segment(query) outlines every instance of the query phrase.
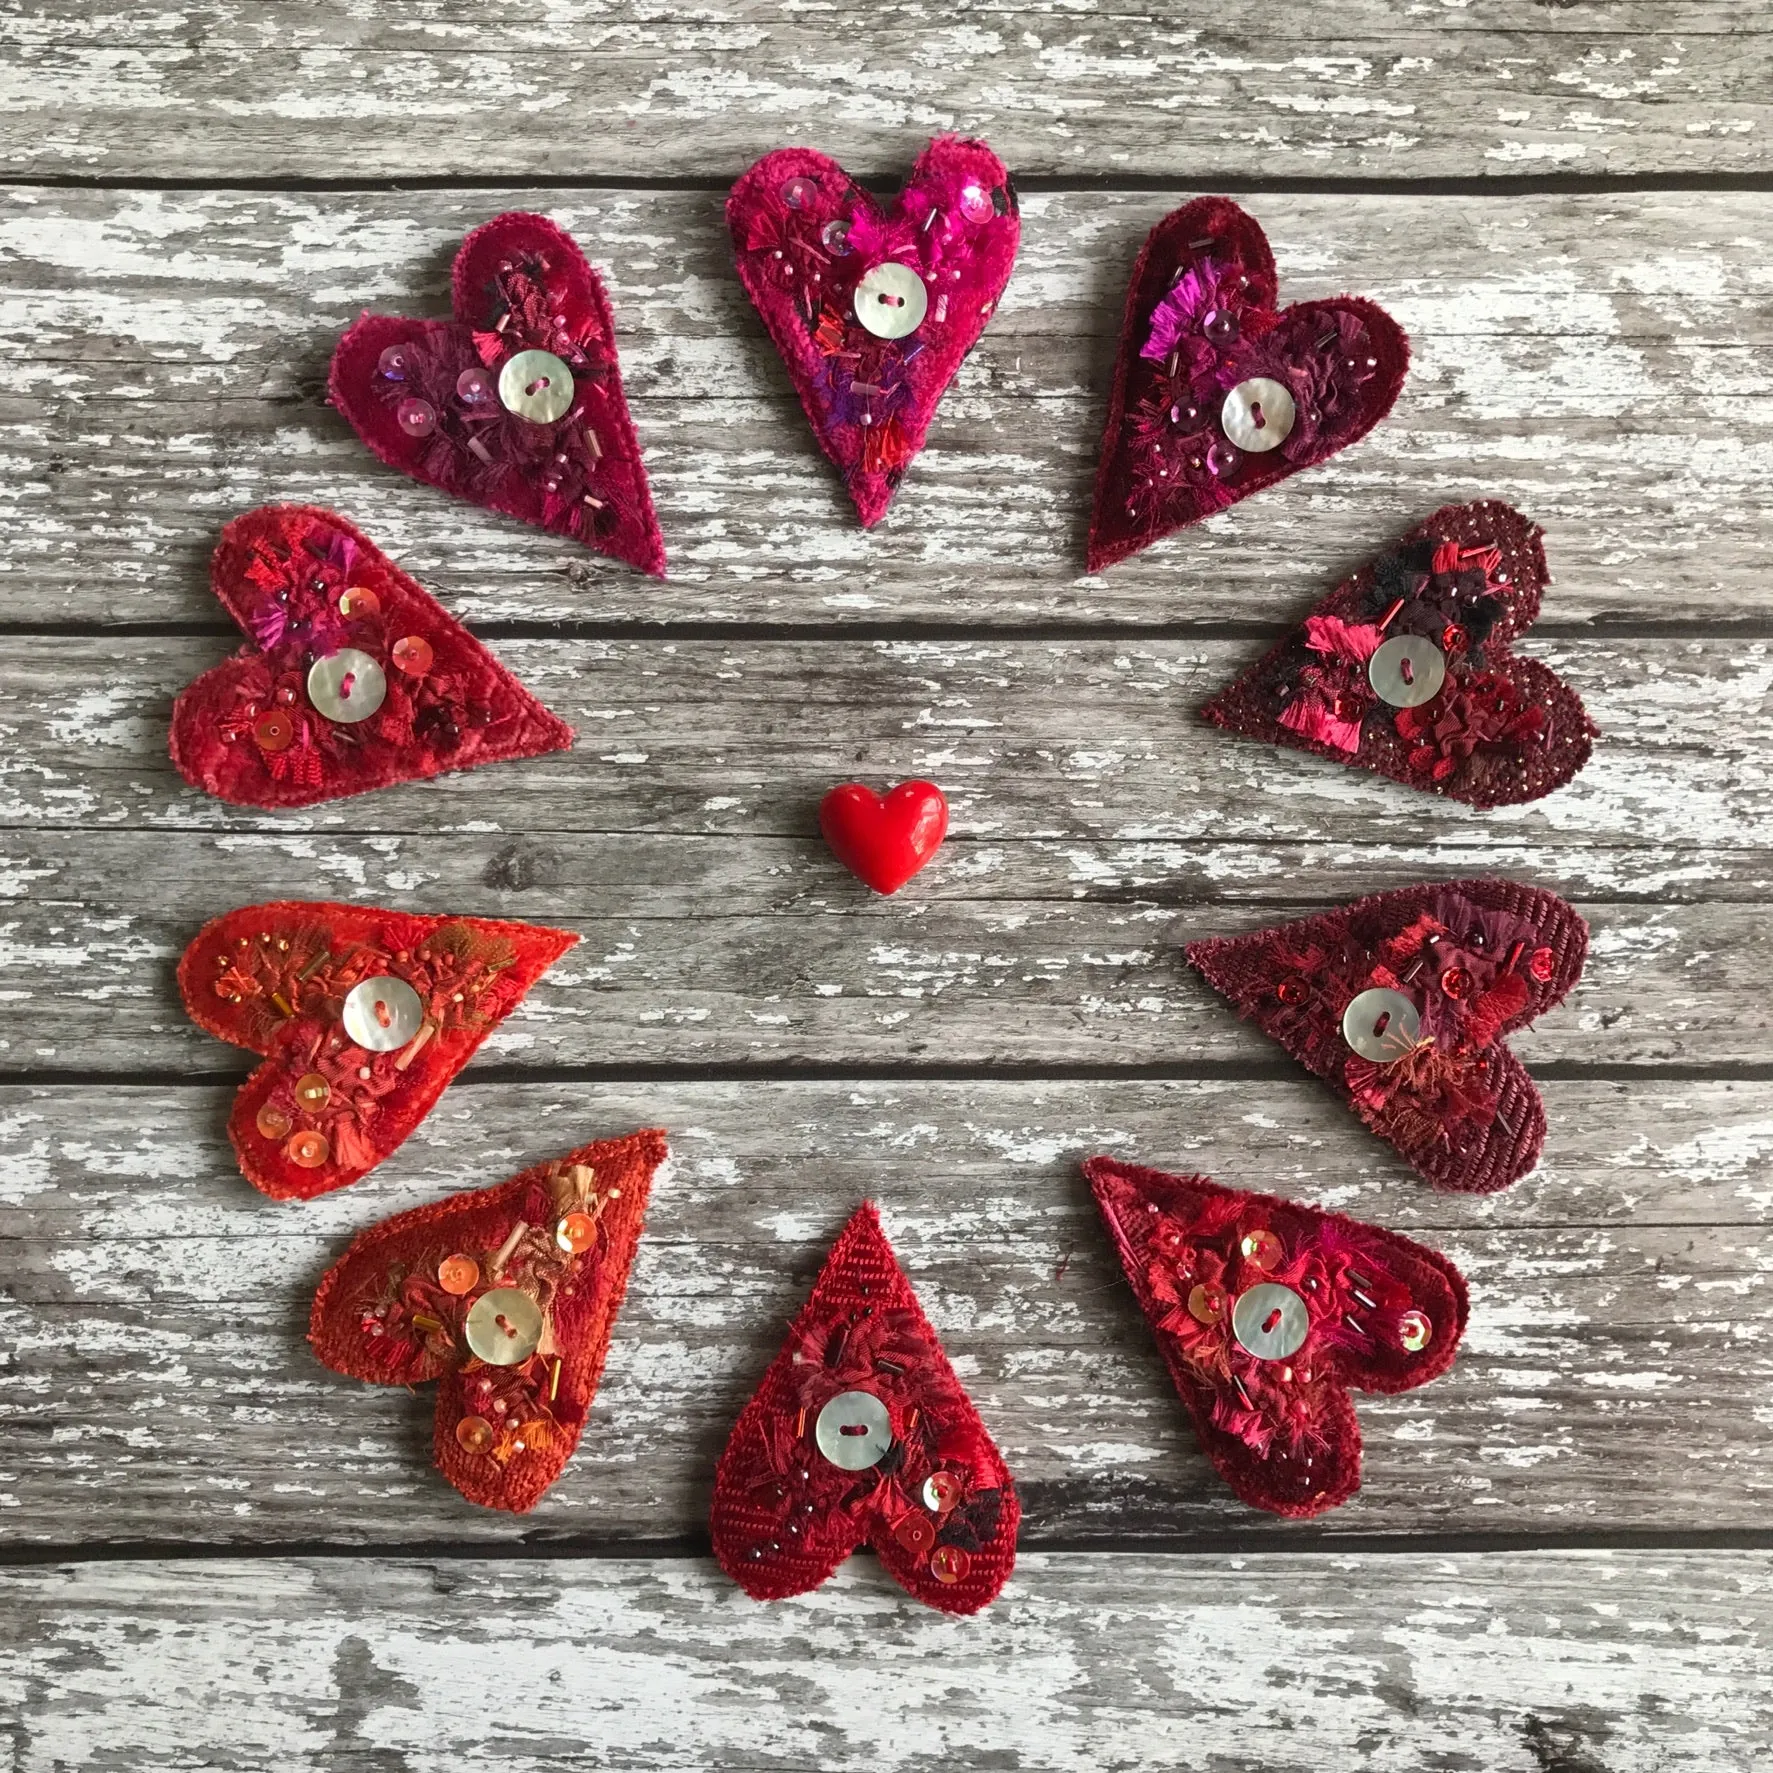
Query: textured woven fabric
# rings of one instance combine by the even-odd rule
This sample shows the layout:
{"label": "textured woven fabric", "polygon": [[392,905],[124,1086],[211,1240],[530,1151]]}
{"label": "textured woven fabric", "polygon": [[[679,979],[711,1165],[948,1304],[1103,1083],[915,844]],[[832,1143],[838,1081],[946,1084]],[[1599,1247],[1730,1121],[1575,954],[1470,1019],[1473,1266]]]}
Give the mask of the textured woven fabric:
{"label": "textured woven fabric", "polygon": [[1469,1302],[1463,1277],[1445,1257],[1394,1233],[1278,1197],[1231,1190],[1198,1175],[1180,1177],[1098,1156],[1083,1166],[1134,1293],[1154,1329],[1163,1358],[1209,1458],[1243,1502],[1287,1516],[1312,1516],[1345,1502],[1361,1484],[1361,1434],[1348,1388],[1390,1394],[1418,1387],[1448,1370],[1466,1326]]}
{"label": "textured woven fabric", "polygon": [[1201,198],[1169,214],[1150,233],[1134,267],[1100,458],[1088,553],[1090,570],[1099,570],[1306,467],[1321,462],[1366,434],[1393,407],[1408,367],[1408,339],[1394,320],[1373,302],[1346,296],[1276,309],[1277,283],[1273,255],[1255,218],[1224,198]]}
{"label": "textured woven fabric", "polygon": [[[245,1177],[272,1198],[310,1198],[353,1183],[400,1146],[491,1031],[515,1008],[539,976],[579,938],[566,931],[512,922],[419,915],[327,902],[281,901],[239,908],[205,925],[183,953],[178,973],[181,996],[191,1018],[209,1034],[267,1056],[237,1093],[228,1130]],[[353,1037],[354,1030],[380,1042],[382,1019],[400,1033],[403,1011],[417,1031],[398,1046],[372,1049]],[[382,998],[397,997],[392,1017]]]}
{"label": "textured woven fabric", "polygon": [[[1187,959],[1244,1015],[1328,1084],[1363,1120],[1436,1186],[1459,1192],[1489,1192],[1508,1186],[1532,1169],[1544,1144],[1545,1120],[1541,1098],[1505,1039],[1562,1000],[1580,978],[1587,950],[1588,927],[1570,905],[1551,892],[1499,879],[1415,885],[1365,898],[1338,910],[1239,937],[1198,941],[1188,946]],[[1344,1032],[1345,1014],[1358,995],[1379,989],[1407,999],[1419,1028],[1392,1027],[1379,1062],[1355,1052]]]}
{"label": "textured woven fabric", "polygon": [[[212,564],[212,588],[251,643],[188,685],[174,703],[169,746],[172,761],[190,784],[229,802],[266,807],[305,806],[457,769],[564,749],[572,743],[572,729],[538,702],[476,639],[351,524],[320,507],[272,507],[247,512],[224,527]],[[374,704],[363,718],[339,719],[317,707],[309,683],[315,662],[355,654],[372,662],[351,687]]]}
{"label": "textured woven fabric", "polygon": [[[565,537],[663,578],[665,550],[620,376],[613,319],[603,284],[571,237],[544,216],[508,211],[467,235],[456,257],[453,275],[453,321],[429,321],[365,314],[341,337],[331,365],[330,398],[377,457],[419,481]],[[549,389],[560,397],[560,411],[547,404]]]}
{"label": "textured woven fabric", "polygon": [[[994,312],[1011,272],[1019,241],[1018,208],[1006,168],[984,143],[947,137],[930,142],[898,198],[884,209],[830,158],[806,149],[780,149],[756,163],[735,183],[726,207],[739,276],[782,357],[821,447],[839,469],[865,528],[883,517],[911,461],[923,447],[937,404]],[[880,314],[914,321],[920,303],[923,318],[900,337],[887,337],[863,320]],[[910,278],[883,281],[881,266],[904,267]]]}
{"label": "textured woven fabric", "polygon": [[[712,1515],[714,1549],[723,1568],[755,1599],[778,1599],[817,1587],[861,1544],[871,1544],[892,1576],[914,1597],[945,1612],[976,1613],[998,1595],[1014,1564],[1020,1509],[1010,1475],[946,1356],[881,1230],[874,1206],[866,1203],[845,1227],[779,1355],[739,1417],[717,1469]],[[877,1423],[877,1461],[859,1469],[844,1468],[820,1451],[822,1440],[839,1449]]]}
{"label": "textured woven fabric", "polygon": [[471,1502],[519,1513],[531,1509],[565,1466],[581,1434],[598,1386],[657,1168],[667,1156],[664,1134],[651,1130],[587,1145],[499,1184],[400,1214],[360,1234],[319,1284],[308,1335],[319,1360],[340,1374],[374,1383],[407,1386],[437,1381],[433,1458],[446,1479]]}

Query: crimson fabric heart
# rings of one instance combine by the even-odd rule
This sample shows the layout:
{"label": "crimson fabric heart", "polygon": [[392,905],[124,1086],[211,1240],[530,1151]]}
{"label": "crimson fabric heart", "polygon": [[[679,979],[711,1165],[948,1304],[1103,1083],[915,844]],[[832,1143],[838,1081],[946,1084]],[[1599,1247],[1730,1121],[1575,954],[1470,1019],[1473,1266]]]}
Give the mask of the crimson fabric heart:
{"label": "crimson fabric heart", "polygon": [[865,1202],[841,1233],[781,1352],[741,1414],[718,1464],[712,1512],[713,1547],[723,1568],[754,1599],[777,1599],[816,1588],[861,1544],[871,1544],[889,1573],[915,1598],[948,1613],[975,1613],[997,1596],[1013,1567],[1020,1514],[1013,1482],[881,1231],[875,1207]]}
{"label": "crimson fabric heart", "polygon": [[1468,1321],[1468,1295],[1463,1277],[1446,1257],[1391,1232],[1274,1196],[1231,1190],[1201,1175],[1177,1176],[1097,1156],[1083,1166],[1128,1278],[1207,1455],[1242,1501],[1287,1517],[1313,1516],[1347,1501],[1361,1484],[1361,1433],[1348,1388],[1394,1394],[1420,1386],[1449,1369]]}
{"label": "crimson fabric heart", "polygon": [[207,923],[185,950],[177,974],[187,1014],[207,1033],[266,1056],[237,1093],[228,1128],[244,1176],[273,1199],[310,1198],[352,1184],[399,1147],[494,1028],[506,1018],[545,970],[579,939],[573,933],[541,926],[476,918],[427,916],[328,902],[280,901],[239,908]]}
{"label": "crimson fabric heart", "polygon": [[489,762],[536,755],[570,746],[573,730],[538,702],[487,650],[361,532],[320,507],[271,507],[250,511],[224,527],[211,566],[214,593],[252,642],[190,684],[174,703],[169,744],[171,760],[191,785],[230,802],[265,807],[302,806]]}
{"label": "crimson fabric heart", "polygon": [[1203,719],[1233,732],[1302,749],[1483,808],[1538,799],[1568,781],[1587,762],[1596,730],[1577,695],[1547,665],[1514,655],[1511,643],[1536,620],[1547,575],[1540,529],[1504,503],[1485,501],[1443,508],[1326,597],[1303,623],[1202,709]]}
{"label": "crimson fabric heart", "polygon": [[1387,313],[1369,300],[1346,296],[1276,309],[1277,277],[1267,240],[1255,218],[1227,199],[1202,197],[1170,213],[1151,231],[1134,267],[1101,453],[1088,549],[1088,567],[1095,572],[1344,448],[1366,434],[1391,409],[1403,384],[1409,357],[1408,337]]}
{"label": "crimson fabric heart", "polygon": [[937,405],[994,311],[1009,278],[1019,242],[1018,204],[1006,168],[984,143],[943,136],[929,143],[900,196],[885,210],[832,160],[808,149],[783,149],[767,155],[738,179],[725,206],[740,278],[777,347],[823,451],[839,468],[865,528],[883,517],[911,461],[922,448]]}
{"label": "crimson fabric heart", "polygon": [[668,1154],[663,1133],[652,1130],[585,1146],[499,1184],[400,1214],[360,1234],[320,1283],[312,1308],[309,1340],[322,1363],[347,1377],[402,1387],[437,1381],[434,1440],[435,1466],[465,1498],[480,1505],[517,1512],[529,1511],[564,1468],[578,1441],[597,1390],[656,1170]]}
{"label": "crimson fabric heart", "polygon": [[898,784],[883,798],[863,783],[837,785],[824,796],[820,810],[821,829],[830,848],[842,864],[878,893],[893,894],[928,863],[944,839],[949,811],[942,791],[935,784],[919,779]]}
{"label": "crimson fabric heart", "polygon": [[453,264],[453,321],[430,321],[365,314],[343,334],[332,360],[329,397],[378,458],[426,484],[561,535],[662,578],[665,550],[620,376],[613,319],[603,284],[571,237],[544,216],[508,211],[467,235]]}
{"label": "crimson fabric heart", "polygon": [[1238,937],[1190,943],[1186,958],[1246,1017],[1328,1084],[1364,1122],[1438,1188],[1475,1194],[1505,1188],[1532,1169],[1544,1144],[1545,1120],[1541,1098],[1505,1039],[1562,1000],[1581,976],[1588,944],[1588,927],[1572,907],[1555,894],[1501,879],[1413,886],[1368,897],[1331,912]]}

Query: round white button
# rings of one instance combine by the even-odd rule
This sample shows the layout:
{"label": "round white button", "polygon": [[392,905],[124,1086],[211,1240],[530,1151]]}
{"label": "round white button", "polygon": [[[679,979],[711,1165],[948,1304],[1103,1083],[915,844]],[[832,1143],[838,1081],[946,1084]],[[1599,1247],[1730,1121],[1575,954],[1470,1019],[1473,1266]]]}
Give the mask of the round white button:
{"label": "round white button", "polygon": [[1233,1331],[1240,1345],[1258,1358],[1266,1360],[1284,1359],[1299,1350],[1309,1333],[1309,1312],[1301,1296],[1289,1287],[1276,1283],[1261,1283],[1239,1295],[1233,1310]]}
{"label": "round white button", "polygon": [[510,1287],[490,1290],[474,1301],[465,1318],[464,1331],[471,1353],[490,1364],[503,1366],[519,1364],[534,1353],[540,1342],[544,1318],[539,1304],[527,1292]]}
{"label": "round white button", "polygon": [[872,1393],[858,1390],[841,1394],[824,1405],[815,1423],[815,1440],[821,1454],[840,1469],[855,1471],[872,1467],[883,1458],[892,1445],[890,1415],[884,1402]]}
{"label": "round white button", "polygon": [[899,339],[915,331],[924,321],[928,303],[927,291],[921,276],[911,267],[895,261],[887,261],[875,266],[865,274],[856,286],[854,304],[858,319],[869,332],[884,339]]}
{"label": "round white button", "polygon": [[307,688],[309,699],[315,710],[333,722],[351,724],[368,718],[379,710],[386,696],[386,678],[382,665],[371,655],[354,648],[343,648],[315,660],[308,673]]}
{"label": "round white button", "polygon": [[1358,1055],[1378,1064],[1390,1064],[1405,1056],[1417,1044],[1420,1022],[1418,1011],[1411,999],[1399,992],[1376,987],[1359,993],[1346,1007],[1342,1023],[1343,1038]]}
{"label": "round white button", "polygon": [[538,424],[554,422],[563,416],[573,404],[574,378],[564,361],[548,351],[526,350],[516,354],[503,365],[499,375],[498,392],[501,403],[515,415]]}
{"label": "round white button", "polygon": [[1294,426],[1296,415],[1295,401],[1286,386],[1270,378],[1256,377],[1239,382],[1225,396],[1221,413],[1221,424],[1227,438],[1244,450],[1257,453],[1273,450],[1283,444]]}
{"label": "round white button", "polygon": [[372,1051],[391,1051],[406,1046],[418,1032],[424,1018],[422,1002],[415,990],[401,979],[384,976],[363,980],[348,993],[341,1008],[345,1032],[355,1044]]}
{"label": "round white button", "polygon": [[1429,701],[1441,690],[1446,674],[1445,656],[1432,640],[1416,635],[1398,635],[1384,641],[1370,657],[1368,668],[1369,683],[1381,700],[1394,707],[1416,707]]}

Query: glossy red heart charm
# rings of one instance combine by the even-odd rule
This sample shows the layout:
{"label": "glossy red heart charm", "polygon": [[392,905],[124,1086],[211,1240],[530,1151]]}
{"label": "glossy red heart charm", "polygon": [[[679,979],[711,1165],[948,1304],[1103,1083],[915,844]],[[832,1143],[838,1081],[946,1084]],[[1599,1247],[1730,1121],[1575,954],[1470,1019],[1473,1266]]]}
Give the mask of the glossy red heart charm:
{"label": "glossy red heart charm", "polygon": [[436,1381],[434,1460],[446,1479],[472,1503],[516,1512],[529,1511],[568,1463],[596,1393],[656,1171],[667,1155],[663,1133],[651,1130],[584,1146],[499,1184],[394,1216],[362,1233],[320,1282],[311,1312],[309,1340],[322,1363],[351,1378],[406,1387]]}
{"label": "glossy red heart charm", "polygon": [[823,451],[838,466],[865,528],[883,517],[910,462],[923,447],[937,405],[999,303],[1020,242],[1015,193],[1003,163],[981,142],[943,136],[929,143],[900,196],[885,209],[827,156],[805,149],[780,149],[754,164],[734,186],[726,207],[739,276],[777,347]]}
{"label": "glossy red heart charm", "polygon": [[457,255],[453,273],[453,321],[431,321],[364,314],[340,339],[330,368],[329,397],[377,457],[426,484],[563,536],[663,578],[666,555],[622,384],[610,306],[601,281],[573,239],[544,216],[508,211],[467,235]]}
{"label": "glossy red heart charm", "polygon": [[831,789],[821,801],[820,824],[827,843],[840,862],[877,893],[893,894],[928,863],[942,842],[947,829],[948,807],[941,789],[929,781],[913,780],[896,785],[884,798],[862,783],[847,783]]}
{"label": "glossy red heart charm", "polygon": [[712,1514],[713,1546],[722,1567],[753,1599],[777,1599],[816,1588],[860,1545],[871,1544],[889,1573],[915,1598],[943,1611],[974,1614],[996,1597],[1014,1566],[1020,1507],[1009,1472],[927,1321],[870,1204],[864,1204],[841,1233],[781,1352],[740,1415],[717,1469]]}
{"label": "glossy red heart charm", "polygon": [[211,564],[212,589],[252,643],[195,680],[175,701],[169,744],[171,760],[191,785],[232,803],[267,807],[304,806],[440,773],[567,748],[573,730],[538,702],[476,639],[352,525],[320,507],[270,507],[250,511],[225,526]]}
{"label": "glossy red heart charm", "polygon": [[1277,282],[1272,252],[1256,219],[1225,198],[1200,198],[1169,214],[1150,232],[1134,268],[1101,453],[1088,552],[1089,568],[1097,571],[1296,472],[1328,458],[1366,434],[1393,407],[1408,366],[1408,339],[1395,321],[1372,301],[1346,296],[1276,308]]}
{"label": "glossy red heart charm", "polygon": [[1204,719],[1238,734],[1295,747],[1483,808],[1542,797],[1571,779],[1589,758],[1595,729],[1576,693],[1543,663],[1515,655],[1511,643],[1537,619],[1547,574],[1540,530],[1506,504],[1486,501],[1443,508],[1325,598],[1297,629],[1202,708]]}

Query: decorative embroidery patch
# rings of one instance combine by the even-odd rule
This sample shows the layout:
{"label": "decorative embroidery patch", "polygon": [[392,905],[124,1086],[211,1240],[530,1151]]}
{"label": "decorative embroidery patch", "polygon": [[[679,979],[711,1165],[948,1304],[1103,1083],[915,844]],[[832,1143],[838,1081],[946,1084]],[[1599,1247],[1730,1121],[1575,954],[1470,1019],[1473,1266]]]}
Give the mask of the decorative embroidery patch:
{"label": "decorative embroidery patch", "polygon": [[1009,277],[1020,239],[1016,197],[1005,167],[984,143],[943,136],[929,143],[900,196],[884,210],[832,160],[808,149],[781,149],[756,162],[734,186],[726,207],[739,275],[783,359],[822,449],[839,468],[865,528],[883,517],[911,461],[923,447],[936,406],[995,310]]}
{"label": "decorative embroidery patch", "polygon": [[470,1502],[520,1513],[531,1509],[570,1459],[595,1396],[656,1170],[667,1154],[663,1133],[653,1130],[585,1146],[500,1184],[394,1216],[361,1234],[322,1280],[314,1301],[308,1338],[321,1362],[341,1374],[373,1383],[408,1386],[437,1381],[434,1452],[437,1468]]}
{"label": "decorative embroidery patch", "polygon": [[363,534],[332,512],[312,507],[260,507],[226,525],[212,562],[212,588],[252,643],[189,684],[174,704],[169,747],[173,763],[191,785],[232,803],[268,807],[304,806],[449,771],[567,748],[573,730],[538,702],[485,648]]}
{"label": "decorative embroidery patch", "polygon": [[470,917],[423,916],[328,902],[279,901],[236,909],[208,923],[186,949],[179,966],[179,986],[187,1012],[207,1033],[267,1056],[237,1093],[228,1128],[245,1178],[274,1199],[309,1198],[352,1184],[399,1147],[494,1028],[507,1017],[545,970],[579,939],[570,931]]}
{"label": "decorative embroidery patch", "polygon": [[365,314],[342,336],[331,363],[330,398],[377,457],[421,482],[555,533],[663,578],[665,550],[620,376],[612,315],[603,284],[571,237],[544,216],[508,211],[467,235],[457,255],[453,275],[454,321],[428,321]]}
{"label": "decorative embroidery patch", "polygon": [[1330,1086],[1366,1124],[1439,1188],[1479,1194],[1505,1188],[1532,1169],[1544,1144],[1545,1120],[1541,1098],[1505,1038],[1560,1002],[1581,976],[1589,935],[1583,919],[1556,894],[1499,879],[1413,886],[1364,898],[1338,910],[1243,936],[1194,942],[1186,957],[1237,1009]]}
{"label": "decorative embroidery patch", "polygon": [[1150,232],[1134,268],[1102,448],[1088,551],[1088,567],[1095,572],[1344,448],[1366,434],[1392,408],[1408,366],[1408,339],[1394,320],[1371,301],[1347,296],[1276,309],[1277,281],[1272,253],[1256,220],[1226,198],[1201,198],[1169,214]]}
{"label": "decorative embroidery patch", "polygon": [[889,1572],[914,1598],[950,1613],[976,1613],[996,1597],[1013,1567],[1020,1510],[1012,1480],[880,1229],[876,1208],[865,1203],[841,1233],[782,1350],[740,1416],[718,1467],[712,1517],[714,1549],[722,1566],[753,1599],[777,1599],[816,1588],[862,1543],[871,1544]]}
{"label": "decorative embroidery patch", "polygon": [[1083,1166],[1126,1273],[1209,1458],[1242,1501],[1284,1516],[1309,1517],[1345,1502],[1361,1484],[1361,1434],[1348,1388],[1388,1393],[1413,1389],[1447,1371],[1466,1327],[1467,1285],[1448,1259],[1397,1234],[1277,1197],[1230,1190],[1203,1176],[1175,1176],[1097,1156]]}
{"label": "decorative embroidery patch", "polygon": [[928,781],[914,780],[897,784],[884,798],[862,783],[845,783],[830,790],[821,801],[820,820],[823,835],[836,858],[876,893],[891,895],[932,860],[947,831],[948,805],[940,788]]}

